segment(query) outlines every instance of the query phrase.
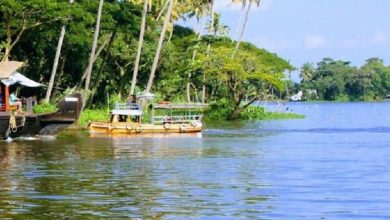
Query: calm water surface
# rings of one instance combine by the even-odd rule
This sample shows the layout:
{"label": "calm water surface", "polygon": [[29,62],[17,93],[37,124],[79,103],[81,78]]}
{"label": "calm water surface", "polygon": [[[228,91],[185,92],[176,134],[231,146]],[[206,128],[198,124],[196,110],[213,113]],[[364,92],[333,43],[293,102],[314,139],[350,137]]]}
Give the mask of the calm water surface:
{"label": "calm water surface", "polygon": [[17,140],[9,143],[0,141],[0,219],[117,219],[121,218],[172,219],[390,219],[390,103],[380,103],[296,103],[283,106],[267,105],[272,109],[282,108],[306,115],[306,119],[252,122],[209,124],[201,136],[178,135],[180,136],[122,138],[90,137],[85,133],[66,133],[54,139],[28,140]]}

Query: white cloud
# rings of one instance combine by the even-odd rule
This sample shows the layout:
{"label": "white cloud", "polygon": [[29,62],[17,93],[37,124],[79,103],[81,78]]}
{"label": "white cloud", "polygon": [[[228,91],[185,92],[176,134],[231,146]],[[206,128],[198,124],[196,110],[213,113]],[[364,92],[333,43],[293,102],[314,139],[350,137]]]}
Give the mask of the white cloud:
{"label": "white cloud", "polygon": [[221,12],[229,10],[240,10],[241,8],[241,6],[237,4],[232,4],[231,2],[233,1],[229,0],[216,0],[214,4],[214,9],[219,12]]}
{"label": "white cloud", "polygon": [[280,52],[278,51],[289,49],[293,47],[292,43],[286,40],[282,39],[277,39],[265,37],[261,36],[262,37],[258,37],[254,42],[258,47],[267,49],[271,51],[272,52]]}
{"label": "white cloud", "polygon": [[371,43],[376,44],[381,44],[386,43],[387,39],[387,38],[386,34],[382,31],[377,31],[371,38]]}
{"label": "white cloud", "polygon": [[307,35],[304,42],[305,48],[310,49],[319,48],[324,47],[326,43],[326,39],[324,37],[315,35]]}
{"label": "white cloud", "polygon": [[360,44],[361,46],[361,44],[358,39],[352,38],[344,40],[340,46],[343,49],[350,49],[358,47]]}
{"label": "white cloud", "polygon": [[350,38],[343,41],[342,42],[339,46],[340,48],[345,49],[352,49],[361,48],[366,47],[364,48],[375,46],[380,46],[384,44],[387,44],[388,39],[386,33],[378,30],[373,35],[366,37]]}
{"label": "white cloud", "polygon": [[[232,0],[216,0],[214,4],[214,10],[218,12],[241,11],[242,7],[242,5],[240,4],[234,4],[233,5]],[[259,11],[257,10],[264,11],[268,10],[272,7],[274,0],[262,0],[260,5],[259,7],[252,5],[251,9],[252,13],[254,11]]]}

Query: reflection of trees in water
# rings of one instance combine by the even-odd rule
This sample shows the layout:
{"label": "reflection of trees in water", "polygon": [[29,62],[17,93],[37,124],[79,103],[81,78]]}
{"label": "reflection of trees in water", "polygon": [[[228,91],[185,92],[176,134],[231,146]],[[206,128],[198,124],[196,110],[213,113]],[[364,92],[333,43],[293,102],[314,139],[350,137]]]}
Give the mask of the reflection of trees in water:
{"label": "reflection of trees in water", "polygon": [[[134,160],[150,164],[148,174],[155,176],[152,185],[158,189],[161,195],[155,195],[157,206],[153,203],[143,205],[151,205],[152,213],[165,213],[163,217],[181,217],[214,215],[219,216],[226,211],[250,218],[255,218],[262,211],[257,211],[263,202],[268,199],[268,195],[258,193],[264,186],[261,180],[261,176],[263,167],[257,162],[255,164],[246,162],[244,158],[250,158],[253,153],[250,149],[238,149],[233,145],[242,144],[237,140],[227,144],[234,139],[224,140],[220,139],[212,144],[200,138],[157,138],[121,139],[113,139],[113,146],[116,158]],[[245,214],[241,213],[243,209],[237,209],[237,205],[248,208],[249,212]],[[239,167],[234,164],[245,164]]]}
{"label": "reflection of trees in water", "polygon": [[16,209],[23,210],[22,208],[25,203],[24,199],[20,198],[22,197],[19,193],[20,190],[24,191],[30,187],[28,182],[23,176],[24,171],[23,166],[24,164],[28,163],[26,155],[26,150],[28,146],[24,144],[19,145],[15,143],[6,143],[0,147],[0,213],[2,217],[7,218],[11,218]]}
{"label": "reflection of trees in water", "polygon": [[151,167],[147,161],[113,160],[111,140],[93,140],[84,137],[80,138],[67,137],[59,140],[17,142],[9,144],[6,148],[0,148],[1,164],[3,165],[0,169],[0,212],[3,217],[34,218],[46,217],[51,219],[56,218],[74,217],[81,218],[111,217],[128,215],[134,217],[152,217],[151,207],[158,207],[154,197],[159,195],[160,189],[154,185],[155,181],[151,171]]}
{"label": "reflection of trees in water", "polygon": [[240,211],[235,204],[255,211],[266,198],[259,193],[262,186],[260,174],[263,168],[258,164],[239,162],[251,156],[250,150],[242,149],[238,150],[232,146],[240,143],[239,141],[230,143],[230,140],[206,141],[201,138],[103,138],[90,138],[86,136],[71,135],[52,140],[19,142],[11,143],[5,148],[0,148],[1,163],[5,165],[0,168],[0,212],[4,217],[29,219],[34,218],[74,218],[85,219],[126,217],[131,218],[157,218],[219,215],[228,209],[231,215]]}
{"label": "reflection of trees in water", "polygon": [[[167,158],[185,155],[188,156],[192,155],[194,156],[198,155],[202,153],[202,147],[189,147],[187,146],[195,145],[200,146],[202,142],[201,134],[169,134],[168,136],[158,135],[149,136],[145,137],[144,135],[136,137],[130,138],[113,138],[113,150],[115,159],[126,158],[145,158],[150,159]],[[174,145],[180,145],[178,147]]]}

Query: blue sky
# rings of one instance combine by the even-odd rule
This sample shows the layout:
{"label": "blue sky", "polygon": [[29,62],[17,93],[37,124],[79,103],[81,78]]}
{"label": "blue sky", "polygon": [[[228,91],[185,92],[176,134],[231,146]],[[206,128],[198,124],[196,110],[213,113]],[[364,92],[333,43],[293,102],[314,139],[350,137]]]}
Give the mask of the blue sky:
{"label": "blue sky", "polygon": [[[244,40],[275,53],[288,60],[296,67],[300,67],[305,62],[317,63],[325,57],[350,61],[357,66],[364,64],[365,60],[371,57],[377,57],[382,58],[388,66],[390,59],[390,0],[384,0],[263,0],[260,8],[254,8],[250,15],[250,19]],[[240,14],[240,6],[232,5],[230,0],[215,0],[217,11],[222,13],[222,22],[231,28],[230,35],[234,37]]]}

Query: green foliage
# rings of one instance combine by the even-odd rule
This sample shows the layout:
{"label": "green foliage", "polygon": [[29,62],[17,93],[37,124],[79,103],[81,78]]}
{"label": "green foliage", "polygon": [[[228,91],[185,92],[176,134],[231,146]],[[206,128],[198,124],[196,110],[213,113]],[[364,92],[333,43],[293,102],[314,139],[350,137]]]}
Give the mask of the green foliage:
{"label": "green foliage", "polygon": [[233,44],[222,39],[213,46],[212,54],[208,54],[204,52],[200,54],[194,65],[195,73],[198,72],[206,76],[206,82],[211,89],[216,91],[219,98],[227,98],[233,106],[230,110],[230,118],[234,119],[238,117],[240,111],[244,110],[249,105],[240,105],[245,97],[249,103],[259,99],[262,95],[270,92],[270,89],[282,92],[285,88],[284,76],[284,71],[293,69],[286,61],[264,50],[259,49],[250,44],[243,44],[242,48],[235,53]]}
{"label": "green foliage", "polygon": [[[160,99],[175,101],[185,101],[186,83],[191,82],[191,100],[200,100],[202,87],[206,89],[206,101],[223,100],[227,103],[220,102],[214,107],[224,117],[237,109],[244,112],[247,106],[242,105],[243,98],[253,100],[276,91],[281,95],[285,87],[284,73],[294,69],[287,61],[272,53],[248,43],[242,43],[241,48],[233,58],[232,54],[235,43],[228,38],[215,35],[226,35],[227,27],[220,23],[218,14],[214,14],[214,32],[200,38],[190,29],[175,25],[172,40],[165,43],[156,73],[153,93]],[[75,1],[71,4],[67,1],[41,0],[2,0],[0,6],[0,55],[4,56],[6,49],[10,49],[10,59],[29,62],[22,70],[23,74],[32,79],[44,83],[49,81],[59,34],[62,26],[66,25],[66,33],[61,53],[52,101],[59,101],[64,94],[79,88],[81,84],[80,80],[88,62],[98,5],[98,1],[87,0],[83,1]],[[112,36],[112,43],[102,47],[100,55],[96,58],[91,79],[91,87],[97,90],[90,92],[94,102],[89,106],[104,109],[107,105],[107,94],[110,94],[109,108],[113,107],[115,102],[126,99],[130,86],[138,40],[142,9],[142,1],[105,1],[103,10],[98,48]],[[156,18],[162,7],[162,2],[156,2],[148,13],[147,24],[137,82],[137,92],[143,91],[147,81],[155,52],[161,24]],[[181,16],[193,14],[201,17],[210,5],[206,2],[192,2],[176,8],[175,19]],[[86,110],[81,117],[82,125],[88,121],[106,117],[108,112],[100,111]],[[50,112],[56,109],[50,104],[35,106],[35,112]],[[45,90],[39,90],[38,99],[45,94]],[[210,54],[205,54],[209,45],[211,49]],[[18,39],[19,30],[23,30]],[[9,39],[19,41],[11,43]],[[21,28],[24,23],[26,29]],[[12,33],[7,32],[7,27]]]}
{"label": "green foliage", "polygon": [[[350,63],[345,61],[336,61],[329,58],[325,58],[315,66],[308,64],[303,64],[300,75],[302,80],[298,90],[303,90],[304,92],[308,90],[316,90],[320,99],[331,101],[338,101],[373,100],[382,99],[390,93],[390,67],[384,65],[383,60],[376,58],[369,58],[364,65],[358,68],[350,65]],[[306,98],[310,99],[311,97],[307,94]]]}
{"label": "green foliage", "polygon": [[48,113],[57,111],[58,109],[56,105],[57,104],[49,103],[42,103],[44,104],[40,104],[33,106],[33,112],[37,114],[44,113]]}
{"label": "green foliage", "polygon": [[208,120],[217,120],[221,119],[226,120],[233,109],[233,103],[231,103],[228,99],[224,98],[223,99],[209,103],[209,107],[206,111],[205,114],[205,118]]}
{"label": "green foliage", "polygon": [[334,101],[342,102],[346,102],[349,101],[349,97],[345,94],[341,94],[337,96],[336,96]]}
{"label": "green foliage", "polygon": [[109,119],[109,111],[106,109],[87,109],[82,112],[82,113],[79,120],[80,126],[86,128],[89,122],[92,121],[108,121]]}
{"label": "green foliage", "polygon": [[260,118],[256,118],[258,119],[267,120],[271,120],[288,119],[302,119],[306,117],[303,115],[292,113],[273,112],[265,112],[265,114]]}
{"label": "green foliage", "polygon": [[[241,111],[239,115],[238,119],[243,120],[260,120],[283,119],[297,119],[304,118],[304,116],[299,114],[279,112],[267,112],[263,107],[255,106],[249,106]],[[214,102],[209,105],[209,109],[205,113],[205,119],[208,121],[225,120],[229,119],[229,116],[234,107],[232,103],[225,99],[223,99],[218,102]]]}

